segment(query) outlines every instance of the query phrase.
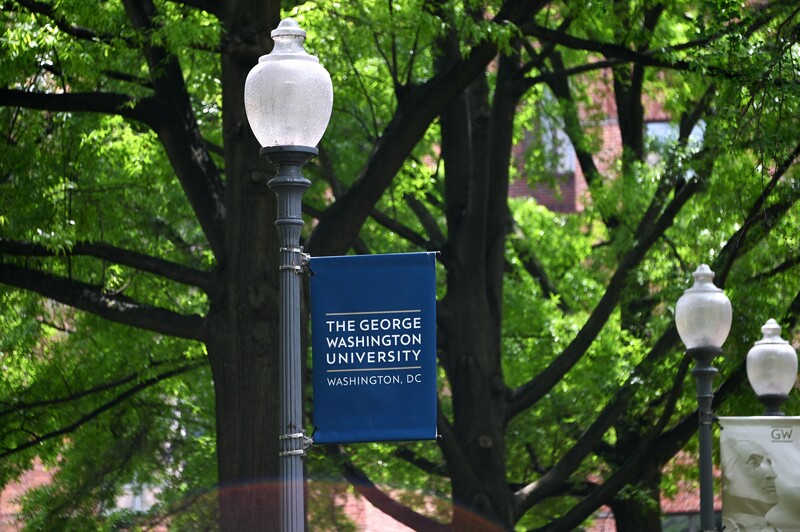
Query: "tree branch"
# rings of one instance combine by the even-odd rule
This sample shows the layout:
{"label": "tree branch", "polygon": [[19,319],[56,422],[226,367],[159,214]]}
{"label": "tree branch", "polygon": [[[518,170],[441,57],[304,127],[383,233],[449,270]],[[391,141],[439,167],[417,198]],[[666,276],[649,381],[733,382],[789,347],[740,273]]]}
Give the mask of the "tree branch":
{"label": "tree branch", "polygon": [[402,460],[431,475],[436,475],[442,477],[448,477],[447,467],[441,463],[434,463],[418,455],[406,447],[398,447],[393,451],[393,456]]}
{"label": "tree branch", "polygon": [[34,437],[25,443],[12,448],[6,448],[0,451],[0,458],[4,458],[41,444],[51,439],[68,434],[94,419],[103,413],[122,403],[126,400],[149,387],[165,380],[198,368],[206,364],[206,361],[199,361],[192,364],[186,365],[153,377],[143,381],[122,393],[106,403],[79,418],[71,424],[43,435]]}
{"label": "tree branch", "polygon": [[[699,187],[699,182],[695,180],[684,184],[665,208],[661,209],[661,216],[652,223],[644,223],[651,218],[646,214],[637,228],[632,245],[622,258],[610,280],[606,290],[587,321],[576,336],[558,357],[554,360],[540,373],[528,382],[512,392],[508,410],[509,419],[537,402],[577,363],[597,336],[618,303],[623,291],[628,274],[639,264],[649,250],[663,233],[670,227],[675,217],[688,200],[692,197]],[[656,208],[656,203],[659,198],[657,193],[649,209]]]}
{"label": "tree branch", "polygon": [[[658,56],[668,54],[673,48],[660,48],[656,50],[634,51],[622,45],[593,41],[573,36],[563,31],[554,30],[533,24],[527,24],[524,28],[525,33],[535,37],[547,43],[554,43],[571,49],[594,52],[610,59],[615,59],[647,66],[663,66],[684,69],[690,69],[691,63],[687,61],[672,61],[668,59],[662,59]],[[693,46],[699,47],[707,43],[708,38],[692,42]]]}
{"label": "tree branch", "polygon": [[[422,137],[429,126],[452,97],[460,93],[486,66],[496,55],[497,45],[487,40],[475,46],[465,58],[452,63],[448,69],[422,86],[411,88],[407,97],[399,102],[395,113],[374,148],[366,164],[355,182],[326,212],[313,232],[308,244],[309,250],[313,255],[335,255],[345,253],[355,240],[370,211],[391,182],[406,158]],[[526,20],[546,4],[546,0],[526,1],[506,1],[495,18],[497,24],[517,23]]]}
{"label": "tree branch", "polygon": [[[800,198],[800,188],[784,181],[784,176],[800,156],[800,142],[795,147],[777,166],[773,172],[771,178],[751,207],[741,227],[725,244],[714,263],[715,278],[719,286],[723,285],[737,256],[741,255],[762,240],[777,224],[788,211]],[[766,206],[772,194],[778,190],[784,190],[786,195],[770,205]]]}
{"label": "tree branch", "polygon": [[564,300],[558,289],[552,282],[543,265],[535,253],[529,246],[525,246],[525,243],[533,241],[516,222],[514,225],[514,231],[509,239],[512,246],[527,273],[539,284],[543,297],[549,299],[554,297],[558,297],[558,306],[561,311],[567,313],[572,313],[570,306]]}
{"label": "tree branch", "polygon": [[439,226],[435,218],[427,208],[425,204],[411,194],[405,194],[404,199],[416,216],[424,228],[428,235],[431,246],[436,250],[441,250],[446,244],[446,239]]}
{"label": "tree branch", "polygon": [[125,94],[98,92],[66,93],[48,93],[34,92],[14,89],[0,88],[0,106],[17,107],[58,112],[90,112],[117,115],[143,122],[154,129],[158,121],[157,117],[164,111],[155,99],[151,98],[138,99]]}
{"label": "tree branch", "polygon": [[211,289],[212,280],[209,273],[137,252],[117,247],[101,242],[78,242],[69,249],[56,251],[48,249],[41,245],[4,239],[0,236],[0,257],[4,254],[20,256],[56,257],[61,256],[89,256],[130,267],[180,283],[199,287],[207,292]]}
{"label": "tree branch", "polygon": [[600,175],[592,155],[586,148],[587,144],[578,111],[570,85],[570,77],[565,68],[561,54],[555,52],[550,55],[551,64],[555,67],[555,71],[548,77],[548,85],[558,99],[570,104],[566,109],[564,118],[565,122],[565,132],[568,136],[575,150],[577,158],[589,187],[593,189],[601,183]]}
{"label": "tree branch", "polygon": [[[565,31],[549,29],[531,22],[522,26],[524,33],[535,37],[548,43],[554,43],[571,49],[598,53],[607,58],[621,60],[638,64],[644,66],[660,66],[692,71],[698,69],[691,61],[671,61],[668,56],[670,53],[705,47],[711,43],[737,31],[741,25],[742,21],[733,21],[724,31],[710,36],[672,46],[646,50],[633,50],[625,46],[614,43],[594,41],[570,35]],[[780,8],[781,1],[771,5],[759,6],[753,19],[745,19],[750,25],[745,29],[745,33],[749,35],[765,25],[778,16],[778,13],[772,13],[769,8],[777,4]],[[659,5],[656,9],[663,9]]]}
{"label": "tree branch", "polygon": [[410,508],[399,503],[379,489],[375,484],[371,482],[365,473],[354,465],[339,446],[326,446],[327,453],[335,462],[339,463],[340,469],[348,482],[374,506],[394,519],[415,530],[442,531],[450,529],[445,525],[435,521],[416,512]]}
{"label": "tree branch", "polygon": [[[27,403],[22,401],[15,401],[8,407],[0,411],[0,418],[10,415],[23,410],[47,407],[66,403],[79,400],[83,398],[117,388],[131,382],[142,378],[142,372],[135,372],[114,381],[104,383],[100,385],[77,392],[65,396]],[[149,367],[156,367],[168,364],[168,362],[161,362],[158,361],[149,363]],[[181,366],[181,368],[186,368],[190,366]],[[191,365],[192,370],[196,365]],[[204,359],[203,364],[207,361]]]}
{"label": "tree branch", "polygon": [[799,265],[800,265],[800,255],[795,255],[785,260],[780,264],[772,268],[768,271],[758,273],[752,277],[752,280],[757,282],[783,273]]}
{"label": "tree branch", "polygon": [[[649,458],[651,458],[653,442],[659,437],[671,418],[680,393],[681,386],[674,386],[658,420],[641,440],[635,451],[624,462],[622,466],[587,496],[562,516],[536,531],[569,531],[580,525],[593,512],[630,481],[638,471],[639,467]],[[685,359],[679,372],[685,375],[688,370],[688,359]]]}
{"label": "tree branch", "polygon": [[99,35],[89,29],[70,23],[56,12],[52,5],[35,0],[16,0],[23,6],[33,13],[45,16],[56,24],[58,28],[65,33],[74,37],[85,40],[108,41],[112,40],[114,36],[106,35]]}
{"label": "tree branch", "polygon": [[216,0],[169,0],[170,2],[187,6],[193,8],[202,10],[219,18],[222,14],[222,6],[220,1]]}
{"label": "tree branch", "polygon": [[376,222],[415,245],[424,249],[433,249],[437,247],[423,236],[377,209],[372,209],[369,214]]}
{"label": "tree branch", "polygon": [[111,321],[160,333],[181,338],[204,341],[204,318],[198,315],[183,315],[161,308],[144,305],[122,295],[111,295],[104,293],[100,287],[78,281],[57,277],[27,268],[9,264],[0,264],[0,283],[32,291],[59,302],[97,315]]}
{"label": "tree branch", "polygon": [[158,12],[150,0],[123,0],[124,6],[134,28],[143,38],[142,50],[148,65],[156,96],[163,105],[163,112],[159,113],[153,127],[158,134],[175,173],[212,249],[221,261],[224,253],[224,187],[218,170],[210,155],[206,142],[202,135],[193,110],[178,59],[166,49],[153,43],[149,36],[159,28],[157,21]]}

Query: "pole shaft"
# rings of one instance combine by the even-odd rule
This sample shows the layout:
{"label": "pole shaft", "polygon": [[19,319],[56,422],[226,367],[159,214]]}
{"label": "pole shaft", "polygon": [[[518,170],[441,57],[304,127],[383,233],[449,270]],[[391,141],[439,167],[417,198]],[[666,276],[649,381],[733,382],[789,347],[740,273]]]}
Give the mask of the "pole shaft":
{"label": "pole shaft", "polygon": [[710,364],[719,351],[714,349],[694,349],[690,351],[696,363],[692,372],[696,380],[698,408],[699,464],[700,496],[700,519],[701,531],[716,531],[714,504],[712,425],[713,421],[713,379],[718,371]]}
{"label": "pole shaft", "polygon": [[299,242],[303,225],[302,214],[302,195],[311,183],[302,176],[301,169],[315,151],[286,149],[265,153],[277,167],[277,174],[268,184],[277,197],[277,218],[275,223],[280,237],[280,257],[279,288],[280,296],[279,340],[280,404],[279,415],[280,445],[279,478],[280,488],[279,515],[281,532],[296,532],[304,530],[305,525],[303,460],[305,443],[302,412],[302,387],[300,335],[300,290],[302,255]]}

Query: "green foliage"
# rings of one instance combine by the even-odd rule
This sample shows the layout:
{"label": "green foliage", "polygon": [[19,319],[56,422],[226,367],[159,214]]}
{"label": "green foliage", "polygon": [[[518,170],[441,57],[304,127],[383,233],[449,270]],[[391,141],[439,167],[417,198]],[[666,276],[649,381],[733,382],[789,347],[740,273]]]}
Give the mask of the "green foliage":
{"label": "green foliage", "polygon": [[[113,510],[123,489],[156,489],[164,509],[200,487],[214,484],[214,426],[207,417],[213,410],[210,375],[204,367],[202,347],[164,337],[155,338],[118,326],[111,327],[90,315],[75,314],[60,306],[42,309],[36,323],[41,335],[37,346],[14,357],[3,348],[3,358],[18,365],[3,374],[11,400],[3,405],[4,430],[2,449],[14,448],[36,435],[43,441],[23,456],[38,456],[54,472],[53,482],[26,494],[25,507],[32,509],[23,516],[29,530],[49,530],[66,522],[78,529],[108,527],[117,517]],[[58,430],[74,425],[67,439],[57,437]],[[18,469],[3,467],[3,473],[8,476]],[[170,374],[181,375],[181,379],[168,379]],[[14,310],[25,312],[18,303]]]}
{"label": "green foliage", "polygon": [[[484,213],[473,246],[488,255],[494,246],[504,250],[504,269],[498,295],[483,278],[479,302],[496,296],[502,300],[485,312],[486,320],[498,320],[496,361],[499,384],[492,380],[490,400],[499,402],[497,416],[508,416],[506,401],[570,349],[598,315],[601,322],[575,360],[537,402],[508,417],[498,472],[470,464],[479,480],[499,472],[510,487],[531,485],[558,467],[592,425],[623,394],[623,409],[553,494],[516,518],[519,528],[544,526],[565,515],[600,481],[616,473],[648,437],[668,437],[696,408],[685,358],[676,341],[662,351],[654,349],[664,335],[670,335],[675,303],[697,263],[714,263],[724,281],[736,318],[725,352],[716,362],[723,379],[739,370],[759,328],[771,316],[786,324],[785,339],[797,336],[800,213],[796,158],[800,92],[797,88],[797,14],[778,2],[760,8],[732,1],[551,2],[523,24],[493,20],[504,8],[503,1],[449,0],[333,1],[294,4],[289,12],[308,31],[307,47],[331,71],[335,92],[334,117],[321,146],[321,158],[306,169],[314,183],[304,199],[314,212],[323,212],[362,178],[378,148],[406,117],[420,111],[407,105],[425,88],[439,82],[448,53],[468,60],[475,46],[490,43],[502,54],[517,54],[519,70],[513,73],[522,95],[509,130],[519,151],[507,156],[511,178],[553,188],[574,172],[589,180],[576,212],[553,213],[529,197],[508,202],[507,232],[485,236],[488,220],[507,215],[504,208]],[[176,529],[195,529],[217,517],[214,487],[217,484],[214,386],[204,344],[113,324],[32,293],[0,286],[0,486],[18,477],[37,457],[53,472],[53,482],[26,494],[22,516],[29,530],[145,528],[166,519]],[[76,251],[89,244],[107,244],[216,275],[231,264],[214,255],[164,147],[164,137],[144,124],[116,115],[58,109],[42,111],[34,106],[0,105],[0,244],[23,242],[37,251],[0,253],[0,264],[97,287],[99,294],[119,295],[174,313],[209,318],[212,296],[192,286]],[[194,116],[213,161],[224,175],[221,54],[231,46],[216,15],[179,2],[156,1],[157,16],[148,32],[136,32],[121,2],[4,3],[0,23],[0,87],[32,94],[123,94],[132,98],[130,106],[153,97],[152,73],[140,50],[145,43],[161,46],[179,64]],[[431,121],[375,204],[366,205],[373,213],[352,245],[360,253],[415,251],[440,246],[439,301],[451,292],[448,281],[463,270],[487,267],[485,256],[470,256],[477,264],[450,264],[458,224],[468,206],[455,204],[455,194],[469,198],[469,208],[490,203],[474,191],[489,189],[502,176],[486,175],[485,189],[447,190],[455,181],[441,158],[445,132],[439,120]],[[347,497],[357,497],[339,473],[345,459],[400,502],[441,523],[451,519],[454,471],[440,445],[425,443],[345,445],[340,456],[314,451],[309,455],[311,528],[353,530],[340,505]],[[440,409],[447,423],[455,421],[456,396],[478,392],[460,388],[459,373],[439,367]],[[126,492],[158,491],[158,504],[143,512],[118,509],[117,499]],[[725,399],[719,414],[760,411],[750,392],[741,389]],[[634,477],[614,498],[658,512]],[[660,480],[667,494],[692,474],[691,466],[677,461]],[[502,82],[495,61],[473,75],[487,83],[487,109]],[[606,150],[608,123],[635,128],[618,151]],[[655,112],[667,135],[645,136],[634,101],[648,114]],[[493,138],[484,132],[491,117],[470,115],[468,141]],[[485,166],[473,153],[458,153],[471,163],[473,188]],[[472,420],[470,436],[480,441],[483,420]],[[445,103],[480,110],[468,98]],[[578,152],[594,163],[583,167],[571,159]],[[442,360],[461,360],[465,353],[440,353]],[[688,123],[695,128],[690,138],[677,136]],[[480,481],[473,498],[488,497]],[[224,302],[225,286],[210,291]],[[797,411],[796,397],[787,404],[787,411]]]}

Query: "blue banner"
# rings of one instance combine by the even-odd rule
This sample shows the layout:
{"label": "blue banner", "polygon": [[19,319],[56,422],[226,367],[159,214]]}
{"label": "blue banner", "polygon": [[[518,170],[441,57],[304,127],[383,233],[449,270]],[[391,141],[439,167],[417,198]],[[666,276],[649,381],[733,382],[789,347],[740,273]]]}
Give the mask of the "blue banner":
{"label": "blue banner", "polygon": [[337,443],[422,440],[436,439],[436,313],[435,253],[410,253],[402,254],[326,257],[311,257],[311,296],[314,426],[314,443]]}

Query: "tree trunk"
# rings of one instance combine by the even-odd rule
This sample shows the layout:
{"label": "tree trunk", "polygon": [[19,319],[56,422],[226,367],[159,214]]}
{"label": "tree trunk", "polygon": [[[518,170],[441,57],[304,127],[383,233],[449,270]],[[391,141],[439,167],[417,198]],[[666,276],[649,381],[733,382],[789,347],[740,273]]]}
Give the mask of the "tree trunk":
{"label": "tree trunk", "polygon": [[[610,503],[615,519],[617,532],[639,532],[643,531],[656,532],[661,531],[660,489],[661,465],[657,462],[651,461],[643,464],[638,482],[631,484]],[[619,495],[628,495],[623,498]]]}
{"label": "tree trunk", "polygon": [[244,80],[260,55],[268,53],[272,45],[269,34],[279,21],[279,6],[277,2],[241,1],[224,3],[224,29],[222,61],[226,187],[225,253],[218,266],[220,292],[212,294],[207,344],[215,385],[217,416],[217,451],[219,478],[220,525],[222,530],[239,531],[276,530],[278,521],[277,491],[278,451],[278,314],[277,301],[278,237],[275,229],[276,201],[266,182],[274,173],[268,162],[259,156],[259,147],[247,123],[243,102]]}
{"label": "tree trunk", "polygon": [[[439,320],[443,339],[442,362],[447,372],[453,395],[453,443],[464,460],[448,455],[452,479],[453,495],[457,508],[453,524],[456,530],[512,529],[514,524],[513,497],[506,478],[506,457],[505,442],[507,389],[502,376],[500,339],[505,240],[509,219],[507,204],[508,167],[513,117],[514,100],[499,83],[495,93],[495,104],[490,108],[487,82],[483,77],[472,84],[442,115],[442,151],[446,172],[446,207],[449,239],[443,258],[448,274],[448,293],[443,303],[443,319]],[[443,445],[445,452],[454,453],[450,445]]]}
{"label": "tree trunk", "polygon": [[[452,479],[453,497],[457,508],[452,525],[457,530],[513,529],[515,519],[513,494],[507,481],[505,440],[508,392],[502,373],[500,332],[502,327],[503,278],[505,265],[505,243],[510,225],[508,198],[509,167],[515,110],[522,92],[521,86],[515,85],[516,58],[502,57],[500,63],[492,103],[485,77],[478,78],[441,115],[442,155],[445,166],[445,205],[448,228],[448,242],[442,258],[447,270],[448,293],[442,304],[443,316],[439,323],[442,336],[442,361],[452,388],[453,414],[453,442],[443,444]],[[443,42],[443,51],[451,56],[456,53],[452,43]]]}

